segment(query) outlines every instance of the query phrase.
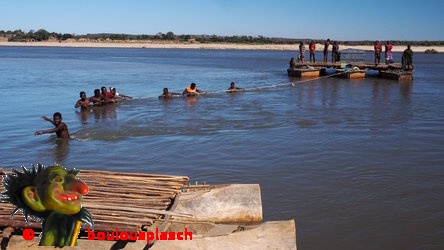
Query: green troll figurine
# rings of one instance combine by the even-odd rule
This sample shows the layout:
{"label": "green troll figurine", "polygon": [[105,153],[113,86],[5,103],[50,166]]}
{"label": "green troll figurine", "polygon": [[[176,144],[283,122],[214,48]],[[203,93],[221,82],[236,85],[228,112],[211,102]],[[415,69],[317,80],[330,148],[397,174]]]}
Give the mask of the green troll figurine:
{"label": "green troll figurine", "polygon": [[13,174],[9,174],[3,177],[2,183],[5,190],[2,194],[3,196],[0,201],[10,203],[17,207],[11,212],[11,219],[17,211],[21,209],[27,223],[31,224],[28,219],[29,216],[36,221],[42,221],[42,230],[39,243],[40,246],[62,246],[77,245],[77,238],[79,229],[82,224],[87,224],[93,229],[93,221],[91,215],[86,208],[82,208],[81,203],[82,196],[88,193],[88,186],[75,176],[80,172],[75,169],[66,169],[62,166],[57,164],[46,167],[40,164],[28,169],[22,166],[23,172],[17,170],[13,170]]}

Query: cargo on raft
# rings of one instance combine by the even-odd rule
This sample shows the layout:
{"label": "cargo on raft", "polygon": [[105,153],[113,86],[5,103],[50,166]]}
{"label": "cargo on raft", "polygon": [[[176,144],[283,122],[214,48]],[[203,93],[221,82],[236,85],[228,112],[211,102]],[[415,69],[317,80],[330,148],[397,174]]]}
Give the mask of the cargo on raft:
{"label": "cargo on raft", "polygon": [[342,68],[336,69],[335,70],[338,77],[341,77],[349,79],[364,79],[366,75],[367,70],[363,69],[361,69],[358,67],[354,66],[354,67],[350,64]]}
{"label": "cargo on raft", "polygon": [[288,75],[288,76],[295,77],[307,78],[312,77],[319,77],[320,75],[321,68],[316,68],[309,66],[305,65],[299,67],[289,68],[287,69]]}
{"label": "cargo on raft", "polygon": [[403,81],[409,81],[413,80],[414,69],[409,71],[407,71],[392,69],[393,70],[387,69],[389,70],[383,70],[379,71],[379,76],[383,78],[388,79]]}

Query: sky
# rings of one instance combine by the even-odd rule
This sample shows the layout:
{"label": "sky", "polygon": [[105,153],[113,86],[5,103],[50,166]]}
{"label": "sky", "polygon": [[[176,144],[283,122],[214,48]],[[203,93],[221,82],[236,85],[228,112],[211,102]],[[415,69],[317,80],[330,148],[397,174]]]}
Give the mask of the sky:
{"label": "sky", "polygon": [[323,0],[264,0],[0,0],[0,30],[6,31],[20,29],[26,32],[33,30],[44,29],[50,32],[67,33],[78,35],[96,33],[136,34],[152,34],[172,32],[177,35],[190,35],[249,36],[257,36],[291,38],[328,39],[345,41],[368,40],[405,40],[412,41],[435,40],[444,41],[442,29],[444,25],[444,1],[440,0],[369,1]]}

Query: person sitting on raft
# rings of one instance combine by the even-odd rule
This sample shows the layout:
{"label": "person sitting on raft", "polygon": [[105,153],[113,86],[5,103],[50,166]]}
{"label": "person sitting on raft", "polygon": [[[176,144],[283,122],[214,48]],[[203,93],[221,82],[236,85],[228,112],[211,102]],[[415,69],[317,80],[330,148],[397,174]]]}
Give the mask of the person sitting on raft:
{"label": "person sitting on raft", "polygon": [[180,93],[169,92],[168,88],[165,87],[163,90],[163,92],[158,98],[170,99],[174,96],[172,95],[180,95]]}
{"label": "person sitting on raft", "polygon": [[291,57],[291,59],[289,63],[289,67],[292,69],[296,68],[296,62],[294,58],[295,57]]}
{"label": "person sitting on raft", "polygon": [[195,96],[199,94],[203,94],[207,93],[198,89],[197,88],[195,83],[191,83],[191,85],[184,90],[182,94],[182,95],[191,96]]}
{"label": "person sitting on raft", "polygon": [[244,88],[236,87],[234,82],[232,82],[231,81],[230,86],[227,90],[227,92],[232,92],[241,91],[245,91],[245,89]]}

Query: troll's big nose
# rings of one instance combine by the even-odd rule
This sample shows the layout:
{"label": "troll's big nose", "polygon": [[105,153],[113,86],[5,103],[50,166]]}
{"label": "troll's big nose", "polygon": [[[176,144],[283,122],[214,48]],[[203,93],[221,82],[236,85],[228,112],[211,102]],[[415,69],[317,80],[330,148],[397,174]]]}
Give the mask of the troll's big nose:
{"label": "troll's big nose", "polygon": [[89,189],[87,185],[81,181],[77,180],[73,185],[73,190],[83,195],[84,195],[88,193]]}

